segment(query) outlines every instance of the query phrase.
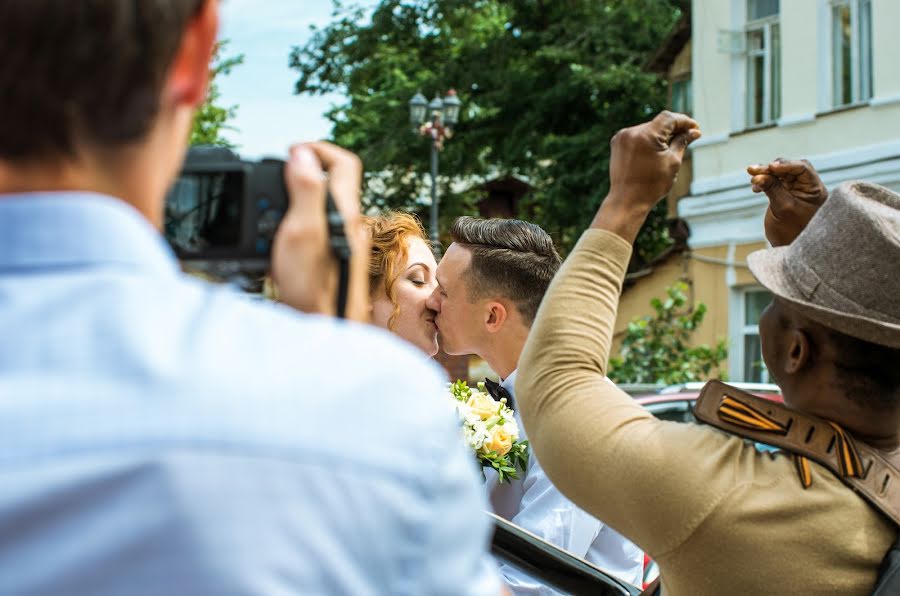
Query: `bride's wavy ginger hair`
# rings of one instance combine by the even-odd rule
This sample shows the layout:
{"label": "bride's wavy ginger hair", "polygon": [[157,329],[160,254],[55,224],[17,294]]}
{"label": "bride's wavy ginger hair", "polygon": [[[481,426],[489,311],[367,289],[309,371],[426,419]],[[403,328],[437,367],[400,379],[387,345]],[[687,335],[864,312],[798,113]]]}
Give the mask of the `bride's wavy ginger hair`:
{"label": "bride's wavy ginger hair", "polygon": [[370,288],[370,295],[373,299],[380,285],[383,289],[394,307],[388,323],[388,328],[392,330],[400,311],[395,285],[401,273],[400,268],[407,258],[410,238],[419,238],[431,249],[431,244],[419,219],[415,216],[408,213],[393,211],[382,215],[364,217],[364,222],[370,234],[371,240],[371,251],[368,268]]}

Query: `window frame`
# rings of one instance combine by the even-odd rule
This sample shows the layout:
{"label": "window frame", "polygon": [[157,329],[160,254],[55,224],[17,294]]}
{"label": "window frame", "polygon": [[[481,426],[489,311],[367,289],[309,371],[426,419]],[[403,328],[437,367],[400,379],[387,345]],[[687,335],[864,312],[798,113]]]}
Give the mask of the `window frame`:
{"label": "window frame", "polygon": [[[829,54],[831,62],[830,74],[831,110],[867,104],[874,94],[873,77],[872,26],[872,0],[827,0],[829,30],[827,31],[830,48]],[[851,96],[849,101],[844,101],[840,87],[843,75],[843,66],[835,34],[837,25],[836,10],[842,7],[848,7],[850,11],[850,40]],[[864,5],[868,19],[866,29],[861,22]]]}
{"label": "window frame", "polygon": [[729,333],[731,341],[731,349],[729,355],[729,379],[736,382],[753,382],[772,383],[771,375],[762,363],[762,373],[760,379],[746,378],[745,372],[747,368],[746,339],[750,336],[759,337],[759,326],[758,321],[754,324],[746,324],[747,297],[751,294],[764,292],[771,295],[772,293],[764,287],[756,285],[733,288],[732,312],[730,318]]}
{"label": "window frame", "polygon": [[[684,113],[690,116],[693,114],[692,77],[691,73],[685,73],[671,79],[669,87],[669,106],[674,111]],[[685,85],[686,88],[684,96],[687,110],[679,110],[675,103],[675,99],[676,85]]]}
{"label": "window frame", "polygon": [[[745,54],[744,60],[746,99],[744,108],[745,112],[744,124],[746,130],[770,126],[776,123],[781,114],[781,89],[777,91],[778,101],[777,109],[773,110],[774,104],[772,100],[775,93],[774,84],[775,78],[773,68],[773,26],[777,27],[777,33],[779,37],[778,52],[781,53],[780,32],[780,7],[778,13],[746,22],[744,29]],[[763,56],[763,100],[761,121],[754,121],[755,107],[755,96],[751,91],[752,87],[751,82],[754,73],[753,60],[759,56]],[[750,43],[750,35],[762,31],[763,47],[759,50],[752,49]],[[777,80],[779,87],[783,83],[779,72]],[[780,58],[777,62],[778,68],[782,67]]]}

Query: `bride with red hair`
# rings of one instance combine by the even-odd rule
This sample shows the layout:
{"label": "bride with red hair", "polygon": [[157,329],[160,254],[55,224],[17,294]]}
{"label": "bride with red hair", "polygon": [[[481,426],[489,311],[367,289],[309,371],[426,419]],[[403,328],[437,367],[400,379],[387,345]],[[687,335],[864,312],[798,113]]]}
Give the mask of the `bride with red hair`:
{"label": "bride with red hair", "polygon": [[438,352],[437,328],[434,323],[435,313],[426,307],[426,301],[437,285],[435,276],[437,265],[430,242],[419,220],[413,215],[401,212],[390,212],[386,214],[364,218],[371,237],[371,254],[369,262],[369,271],[372,323],[389,330],[416,346],[431,357]]}

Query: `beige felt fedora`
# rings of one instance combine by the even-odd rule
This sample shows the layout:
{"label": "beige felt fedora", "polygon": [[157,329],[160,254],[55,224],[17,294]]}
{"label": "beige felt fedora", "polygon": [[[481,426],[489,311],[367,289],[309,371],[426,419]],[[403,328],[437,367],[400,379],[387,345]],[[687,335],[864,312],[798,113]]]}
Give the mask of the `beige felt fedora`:
{"label": "beige felt fedora", "polygon": [[758,251],[750,255],[748,260],[751,271],[760,282],[777,296],[791,303],[806,316],[834,330],[859,339],[900,349],[900,195],[879,185],[862,182],[846,182],[835,189],[804,230],[791,245]]}

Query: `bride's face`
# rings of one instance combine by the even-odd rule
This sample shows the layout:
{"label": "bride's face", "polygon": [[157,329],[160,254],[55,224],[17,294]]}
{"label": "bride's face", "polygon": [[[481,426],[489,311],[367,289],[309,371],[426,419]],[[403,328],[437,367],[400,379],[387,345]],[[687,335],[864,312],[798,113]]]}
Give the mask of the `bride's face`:
{"label": "bride's face", "polygon": [[394,311],[394,305],[387,295],[383,284],[375,293],[372,305],[372,320],[374,324],[389,329],[401,337],[412,343],[431,356],[438,352],[437,329],[434,323],[435,313],[426,307],[426,301],[437,285],[435,274],[437,266],[436,261],[429,247],[419,238],[410,239],[405,262],[398,264],[397,271],[399,275],[394,285],[399,312],[390,327],[389,323]]}

